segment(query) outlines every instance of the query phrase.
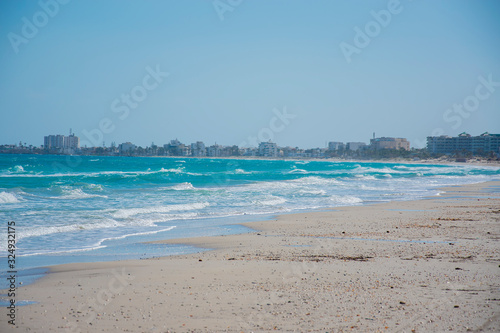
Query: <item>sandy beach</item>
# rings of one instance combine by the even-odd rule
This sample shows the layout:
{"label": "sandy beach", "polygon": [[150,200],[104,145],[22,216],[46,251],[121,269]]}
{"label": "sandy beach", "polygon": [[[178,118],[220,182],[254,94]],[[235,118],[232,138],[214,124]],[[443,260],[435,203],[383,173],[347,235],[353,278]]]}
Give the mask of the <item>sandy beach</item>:
{"label": "sandy beach", "polygon": [[35,301],[39,303],[16,308],[16,327],[7,323],[7,309],[3,308],[0,323],[0,332],[263,332],[272,331],[295,332],[499,332],[500,321],[500,181],[444,189],[441,195],[423,200],[339,208],[319,212],[282,215],[273,220],[245,224],[256,231],[249,234],[168,241],[213,249],[195,254],[139,260],[53,266],[49,274],[32,285],[17,288],[18,299]]}

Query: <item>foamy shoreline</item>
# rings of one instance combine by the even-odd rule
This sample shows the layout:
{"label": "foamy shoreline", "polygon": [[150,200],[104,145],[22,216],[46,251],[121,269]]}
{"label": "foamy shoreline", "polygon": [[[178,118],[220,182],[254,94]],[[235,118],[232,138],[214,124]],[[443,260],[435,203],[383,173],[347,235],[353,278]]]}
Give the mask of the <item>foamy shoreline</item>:
{"label": "foamy shoreline", "polygon": [[[166,242],[188,244],[217,250],[193,254],[152,259],[52,266],[51,273],[34,284],[18,288],[19,299],[36,301],[40,303],[17,308],[17,325],[23,330],[66,332],[122,331],[193,332],[322,331],[386,331],[390,332],[468,330],[494,331],[499,326],[500,236],[500,200],[498,192],[500,181],[449,188],[440,196],[416,201],[401,201],[374,205],[336,208],[331,211],[282,215],[276,220],[244,224],[258,231],[250,234],[174,240]],[[0,329],[10,329],[3,314]]]}

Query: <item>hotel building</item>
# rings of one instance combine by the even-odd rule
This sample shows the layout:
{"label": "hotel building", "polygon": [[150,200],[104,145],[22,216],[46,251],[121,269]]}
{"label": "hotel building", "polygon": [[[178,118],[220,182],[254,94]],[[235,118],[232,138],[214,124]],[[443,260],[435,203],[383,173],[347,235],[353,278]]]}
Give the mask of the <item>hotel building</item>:
{"label": "hotel building", "polygon": [[427,137],[427,148],[429,152],[436,154],[453,154],[453,153],[466,151],[474,154],[491,152],[500,153],[500,134],[490,134],[486,132],[478,136],[471,136],[470,134],[463,132],[456,137],[452,137],[444,135],[441,136]]}

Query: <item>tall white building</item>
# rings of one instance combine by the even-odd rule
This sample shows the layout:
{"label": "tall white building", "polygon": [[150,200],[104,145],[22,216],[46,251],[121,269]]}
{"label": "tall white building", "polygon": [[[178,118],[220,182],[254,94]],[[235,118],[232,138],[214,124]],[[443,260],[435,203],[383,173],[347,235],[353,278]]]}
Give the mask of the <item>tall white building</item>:
{"label": "tall white building", "polygon": [[278,157],[278,153],[277,144],[270,141],[270,140],[267,142],[261,142],[259,145],[259,156],[270,157]]}
{"label": "tall white building", "polygon": [[196,143],[192,143],[191,146],[191,155],[194,156],[198,157],[202,157],[206,156],[206,148],[203,142],[201,141],[197,141]]}
{"label": "tall white building", "polygon": [[60,149],[64,148],[64,136],[62,135],[49,135],[44,137],[44,148],[47,149]]}
{"label": "tall white building", "polygon": [[74,134],[70,134],[70,136],[58,135],[49,135],[44,137],[44,148],[47,150],[56,150],[63,151],[66,153],[72,153],[76,150],[80,148],[80,141],[79,137],[75,136]]}
{"label": "tall white building", "polygon": [[64,148],[67,149],[73,149],[75,150],[79,148],[80,146],[80,141],[79,137],[78,137],[73,134],[69,135],[71,136],[64,137]]}

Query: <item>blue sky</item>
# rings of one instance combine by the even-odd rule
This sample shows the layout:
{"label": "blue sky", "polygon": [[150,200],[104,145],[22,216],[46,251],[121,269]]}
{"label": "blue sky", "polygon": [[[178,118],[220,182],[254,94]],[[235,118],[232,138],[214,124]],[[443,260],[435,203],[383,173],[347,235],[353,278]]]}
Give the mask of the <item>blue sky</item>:
{"label": "blue sky", "polygon": [[70,128],[88,145],[130,141],[138,145],[163,144],[175,138],[186,144],[201,140],[208,144],[241,144],[271,138],[281,146],[322,147],[329,141],[369,141],[374,131],[377,136],[405,137],[416,147],[421,147],[429,135],[456,135],[464,131],[477,135],[485,131],[500,134],[500,1],[467,1],[394,0],[386,1],[229,0],[125,1],[42,0],[38,1],[0,1],[0,144],[22,143],[42,145],[44,134],[68,134]]}

